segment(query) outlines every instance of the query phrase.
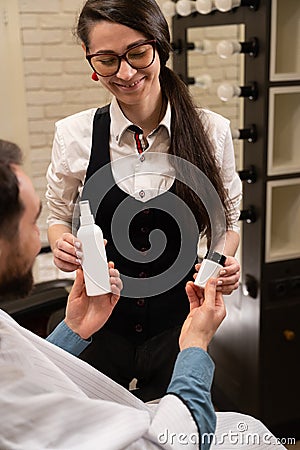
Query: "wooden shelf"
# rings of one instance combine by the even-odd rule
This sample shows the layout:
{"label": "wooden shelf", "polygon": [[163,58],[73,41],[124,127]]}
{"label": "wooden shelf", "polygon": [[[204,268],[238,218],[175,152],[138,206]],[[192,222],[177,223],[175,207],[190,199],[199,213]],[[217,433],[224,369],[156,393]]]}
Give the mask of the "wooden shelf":
{"label": "wooden shelf", "polygon": [[300,222],[300,177],[293,179],[271,181],[267,183],[267,205],[266,228],[266,252],[265,256],[266,262],[279,261],[300,258],[300,242],[299,238]]}
{"label": "wooden shelf", "polygon": [[299,0],[272,0],[271,15],[271,47],[270,70],[270,81],[278,81],[295,80],[300,79],[300,28],[299,24],[300,18],[300,4]]}
{"label": "wooden shelf", "polygon": [[269,105],[269,128],[268,151],[268,175],[275,175],[295,173],[300,172],[300,154],[299,150],[300,134],[300,86],[291,86],[287,87],[282,87],[270,88]]}

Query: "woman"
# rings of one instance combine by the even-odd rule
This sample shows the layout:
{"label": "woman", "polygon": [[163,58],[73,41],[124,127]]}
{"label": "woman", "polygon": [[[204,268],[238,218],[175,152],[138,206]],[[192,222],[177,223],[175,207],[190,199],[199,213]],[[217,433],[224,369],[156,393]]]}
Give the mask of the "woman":
{"label": "woman", "polygon": [[[114,260],[122,275],[133,281],[133,288],[126,291],[127,284],[124,280],[124,292],[133,293],[122,297],[106,326],[94,336],[94,342],[82,357],[127,388],[132,379],[137,379],[137,395],[145,401],[162,396],[168,384],[173,364],[178,351],[178,332],[189,308],[183,288],[194,272],[192,263],[187,274],[179,277],[176,285],[154,293],[155,279],[172,267],[181,244],[180,230],[171,215],[147,202],[163,198],[165,194],[174,194],[184,202],[193,213],[201,235],[211,242],[212,230],[208,214],[200,198],[181,180],[178,162],[182,158],[205,174],[216,190],[223,206],[226,219],[226,239],[223,252],[226,256],[225,266],[218,281],[219,290],[227,295],[238,287],[239,265],[234,257],[239,241],[238,224],[241,184],[235,170],[233,149],[228,121],[215,113],[196,109],[184,84],[175,73],[165,66],[171,50],[168,26],[155,0],[140,0],[133,5],[132,0],[87,0],[78,19],[77,32],[87,59],[93,70],[92,79],[102,84],[113,96],[111,104],[106,108],[84,111],[57,122],[51,164],[48,171],[49,239],[53,251],[55,264],[62,270],[71,271],[80,266],[80,244],[71,232],[72,216],[76,200],[84,184],[88,187],[93,175],[109,166],[107,183],[114,184],[108,194],[104,195],[96,219],[108,241],[106,248],[109,259]],[[140,254],[135,260],[122,255],[113,241],[123,232],[112,233],[111,226],[117,206],[130,200],[136,211],[127,231],[133,248]],[[150,233],[158,229],[162,230],[168,240],[164,250],[155,261],[147,260],[144,264],[142,258],[151,250]],[[141,278],[147,281],[151,280],[149,294],[138,297],[134,293]],[[104,177],[100,177],[95,191],[103,189]],[[125,176],[120,168],[119,161],[125,161]],[[146,176],[145,163],[153,174]],[[170,162],[160,155],[172,155]]]}

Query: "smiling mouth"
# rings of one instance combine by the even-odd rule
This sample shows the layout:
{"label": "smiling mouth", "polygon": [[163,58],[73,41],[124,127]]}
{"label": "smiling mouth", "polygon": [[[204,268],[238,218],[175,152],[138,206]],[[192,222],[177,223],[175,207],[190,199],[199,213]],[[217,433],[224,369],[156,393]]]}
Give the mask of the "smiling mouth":
{"label": "smiling mouth", "polygon": [[144,80],[145,77],[142,78],[134,82],[129,84],[126,84],[114,83],[118,86],[122,88],[131,88],[139,84],[143,80]]}

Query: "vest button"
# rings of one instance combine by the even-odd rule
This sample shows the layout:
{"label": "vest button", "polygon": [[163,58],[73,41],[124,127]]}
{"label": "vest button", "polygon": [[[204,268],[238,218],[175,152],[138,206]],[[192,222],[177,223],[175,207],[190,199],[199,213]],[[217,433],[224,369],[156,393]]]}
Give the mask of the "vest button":
{"label": "vest button", "polygon": [[139,333],[143,331],[143,328],[141,324],[136,324],[135,326],[135,330],[138,334]]}
{"label": "vest button", "polygon": [[143,234],[145,234],[149,232],[149,228],[147,227],[141,227],[141,229],[140,229]]}
{"label": "vest button", "polygon": [[138,278],[147,278],[147,273],[145,272],[140,272],[138,276],[140,277]]}
{"label": "vest button", "polygon": [[145,209],[141,212],[143,212],[143,214],[148,215],[150,213],[150,209]]}
{"label": "vest button", "polygon": [[142,307],[145,305],[145,299],[138,299],[136,303],[137,303],[137,306]]}

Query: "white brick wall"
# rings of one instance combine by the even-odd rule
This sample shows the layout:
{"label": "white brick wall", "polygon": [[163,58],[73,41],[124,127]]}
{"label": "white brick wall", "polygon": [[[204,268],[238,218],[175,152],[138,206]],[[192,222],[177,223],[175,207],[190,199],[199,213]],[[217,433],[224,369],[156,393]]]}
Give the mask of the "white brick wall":
{"label": "white brick wall", "polygon": [[[52,0],[48,3],[44,0],[19,0],[21,32],[24,66],[28,119],[29,124],[31,155],[31,167],[34,184],[43,202],[43,212],[39,221],[41,230],[42,242],[47,243],[46,223],[47,211],[44,198],[46,185],[45,174],[49,163],[55,122],[65,116],[90,107],[95,106],[96,98],[99,105],[104,104],[107,97],[102,88],[91,81],[89,69],[80,46],[76,41],[72,33],[78,12],[82,4],[82,0]],[[40,281],[68,275],[58,271],[53,265],[51,255],[40,255],[37,261],[35,269],[35,281]]]}
{"label": "white brick wall", "polygon": [[[61,118],[87,108],[107,104],[109,96],[100,85],[93,82],[90,77],[91,72],[86,62],[80,45],[73,36],[72,31],[83,0],[19,0],[22,45],[24,64],[27,107],[30,137],[32,177],[36,188],[44,204],[43,212],[39,222],[43,242],[47,243],[46,230],[46,221],[47,211],[44,199],[45,189],[45,173],[50,160],[51,149],[54,130],[54,123]],[[209,72],[214,80],[213,87],[206,92],[194,87],[191,88],[199,104],[218,111],[234,120],[238,118],[237,101],[224,106],[216,97],[215,92],[216,83],[225,78],[229,80],[234,78],[239,69],[230,61],[221,66],[225,68],[220,70],[220,60],[214,55],[200,57],[195,54],[191,59],[190,76]],[[36,265],[35,275],[36,281],[65,276],[53,267],[51,256],[40,256]],[[213,41],[229,37],[236,37],[236,31],[220,29],[192,30],[189,39],[200,40],[202,36]],[[163,0],[157,3],[162,4]]]}

